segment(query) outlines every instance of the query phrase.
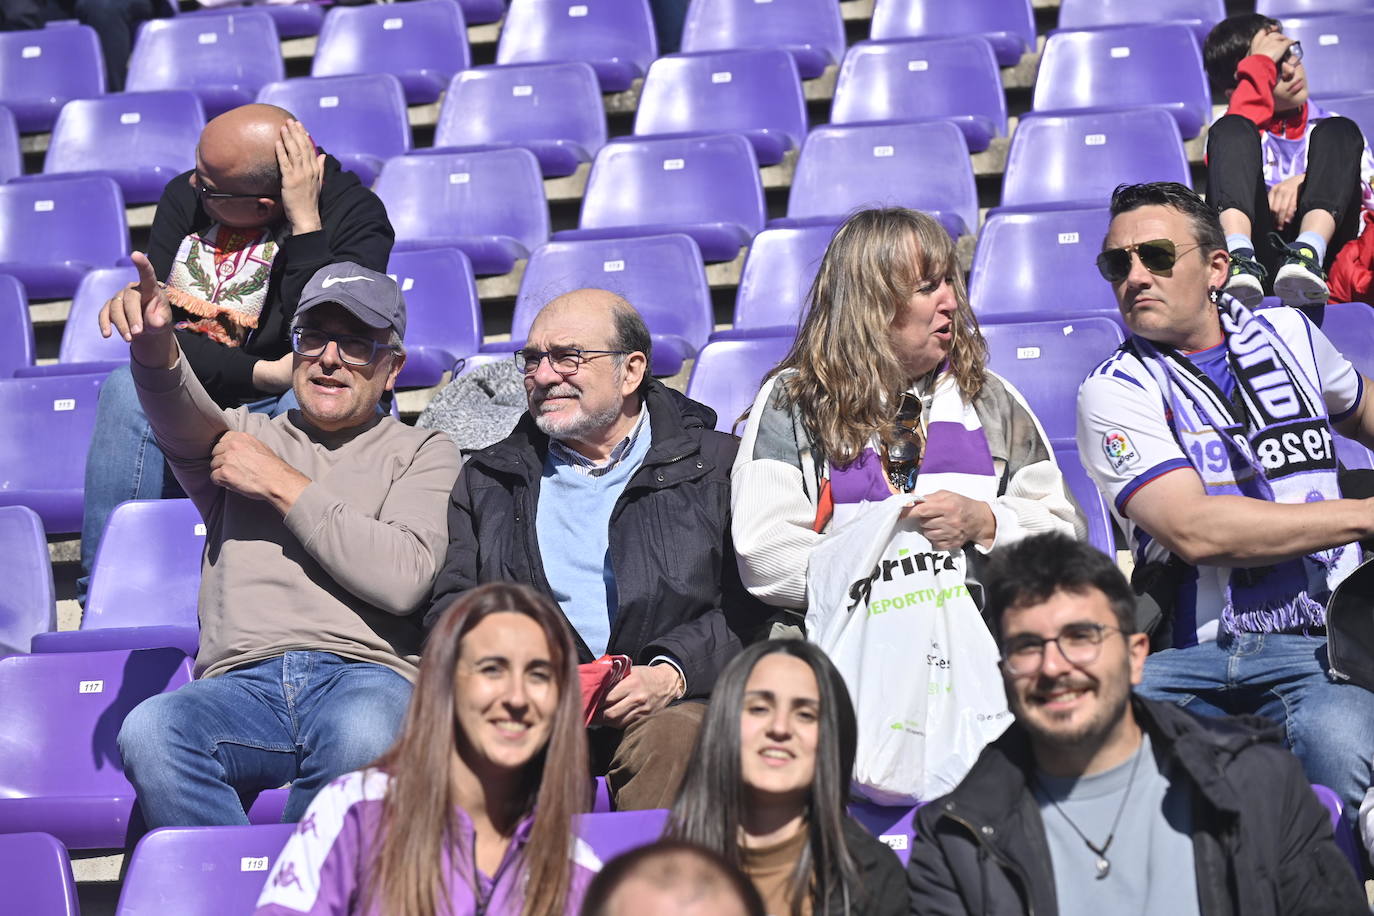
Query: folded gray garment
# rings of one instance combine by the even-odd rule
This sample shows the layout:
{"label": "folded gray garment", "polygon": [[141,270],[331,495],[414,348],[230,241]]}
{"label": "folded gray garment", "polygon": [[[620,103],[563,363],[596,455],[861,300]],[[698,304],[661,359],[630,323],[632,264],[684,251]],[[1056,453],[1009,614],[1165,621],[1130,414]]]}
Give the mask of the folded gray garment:
{"label": "folded gray garment", "polygon": [[466,453],[486,447],[506,437],[528,409],[522,374],[510,359],[503,359],[481,365],[455,378],[432,399],[419,416],[417,426],[443,431],[449,435],[462,452]]}

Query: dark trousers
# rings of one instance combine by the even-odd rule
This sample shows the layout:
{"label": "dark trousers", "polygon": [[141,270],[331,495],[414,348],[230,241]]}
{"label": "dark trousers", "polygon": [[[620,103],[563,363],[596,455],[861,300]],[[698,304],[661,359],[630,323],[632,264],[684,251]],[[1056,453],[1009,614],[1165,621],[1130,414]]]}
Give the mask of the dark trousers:
{"label": "dark trousers", "polygon": [[[1342,245],[1359,234],[1361,211],[1360,162],[1365,141],[1356,123],[1344,117],[1329,117],[1318,122],[1309,136],[1306,176],[1300,190],[1296,215],[1281,234],[1288,242],[1297,237],[1303,215],[1312,210],[1330,211],[1338,227],[1328,247],[1326,262],[1328,268]],[[1219,211],[1238,209],[1250,218],[1257,257],[1272,278],[1280,265],[1283,252],[1270,244],[1267,236],[1276,229],[1268,201],[1268,189],[1264,180],[1260,137],[1254,123],[1240,115],[1225,115],[1209,128],[1207,143],[1208,170],[1206,196],[1209,203]]]}

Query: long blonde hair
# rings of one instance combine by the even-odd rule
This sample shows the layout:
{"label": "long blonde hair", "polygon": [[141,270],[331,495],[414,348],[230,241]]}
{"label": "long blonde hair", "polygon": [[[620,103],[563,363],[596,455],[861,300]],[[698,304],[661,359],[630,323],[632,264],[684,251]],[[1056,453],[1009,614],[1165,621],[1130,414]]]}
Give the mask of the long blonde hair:
{"label": "long blonde hair", "polygon": [[856,460],[872,436],[889,424],[901,394],[912,383],[892,344],[890,328],[897,313],[924,283],[942,277],[952,287],[958,304],[952,320],[952,342],[946,365],[965,399],[972,401],[986,380],[987,347],[967,297],[953,241],[938,222],[925,213],[902,208],[859,210],[841,225],[830,242],[807,297],[807,308],[790,351],[768,377],[793,368],[797,372],[782,381],[788,403],[797,405],[819,456],[839,466]]}

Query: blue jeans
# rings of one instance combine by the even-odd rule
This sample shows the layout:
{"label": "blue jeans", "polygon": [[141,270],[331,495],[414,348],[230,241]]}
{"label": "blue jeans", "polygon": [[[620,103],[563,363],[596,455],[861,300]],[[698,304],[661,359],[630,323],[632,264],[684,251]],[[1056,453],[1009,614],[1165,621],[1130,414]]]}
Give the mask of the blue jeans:
{"label": "blue jeans", "polygon": [[[81,576],[77,581],[77,599],[84,605],[91,571],[109,515],[120,502],[136,499],[157,499],[182,495],[166,464],[141,405],[128,367],[120,367],[112,372],[101,387],[96,417],[85,470],[83,519],[81,535]],[[298,406],[294,392],[289,390],[282,395],[268,397],[248,405],[251,411],[276,416]]]}
{"label": "blue jeans", "polygon": [[1171,702],[1200,715],[1258,714],[1283,726],[1286,743],[1301,761],[1309,781],[1330,787],[1345,801],[1344,816],[1359,837],[1356,817],[1367,789],[1371,786],[1371,767],[1374,763],[1374,693],[1361,687],[1333,681],[1328,675],[1326,639],[1301,635],[1244,633],[1237,635],[1223,634],[1219,641],[1154,653],[1146,659],[1143,682],[1136,691],[1147,698]]}
{"label": "blue jeans", "polygon": [[399,732],[412,690],[409,680],[388,668],[317,651],[296,651],[195,682],[141,702],[127,717],[117,737],[127,776],[135,787],[147,827],[248,824],[244,803],[263,790],[292,784],[282,821],[297,822],[316,793],[337,776],[368,765],[389,748]]}

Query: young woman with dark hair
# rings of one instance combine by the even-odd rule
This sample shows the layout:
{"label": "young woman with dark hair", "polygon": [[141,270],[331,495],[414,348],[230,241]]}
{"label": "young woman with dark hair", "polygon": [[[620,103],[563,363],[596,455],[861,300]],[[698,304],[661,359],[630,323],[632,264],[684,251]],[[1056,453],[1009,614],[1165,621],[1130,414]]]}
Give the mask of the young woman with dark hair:
{"label": "young woman with dark hair", "polygon": [[588,809],[590,786],[573,639],[555,605],[525,586],[493,582],[467,592],[446,611],[428,638],[414,694],[398,742],[370,768],[342,776],[318,795],[276,863],[259,900],[258,916],[297,914],[384,914],[388,916],[467,916],[478,913],[559,916],[576,912],[596,861],[571,833],[572,816]]}
{"label": "young woman with dark hair", "polygon": [[688,772],[670,817],[668,834],[713,849],[749,876],[774,916],[845,914],[873,916],[908,913],[906,876],[894,854],[849,817],[845,809],[857,743],[854,711],[841,675],[820,648],[800,640],[771,640],[748,647],[728,665],[716,683]]}

